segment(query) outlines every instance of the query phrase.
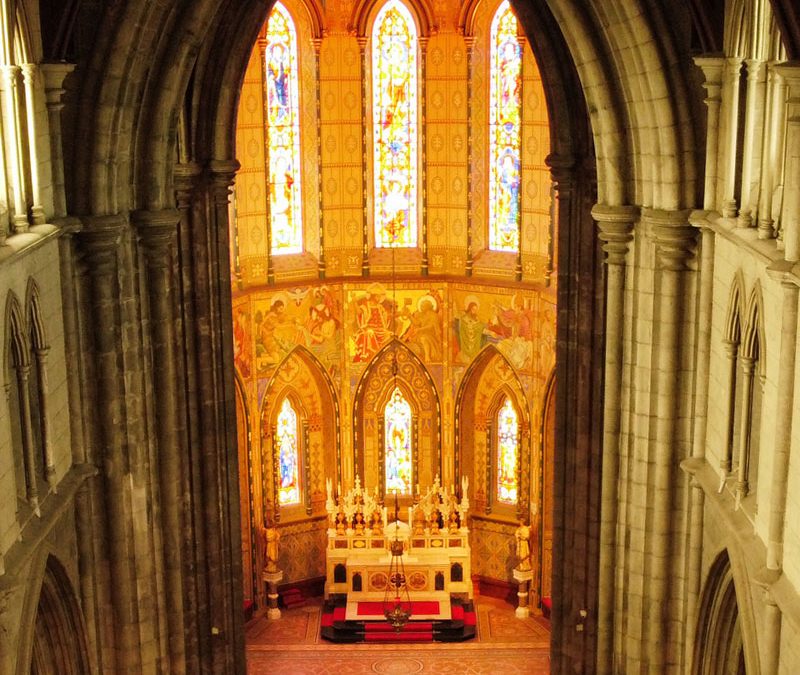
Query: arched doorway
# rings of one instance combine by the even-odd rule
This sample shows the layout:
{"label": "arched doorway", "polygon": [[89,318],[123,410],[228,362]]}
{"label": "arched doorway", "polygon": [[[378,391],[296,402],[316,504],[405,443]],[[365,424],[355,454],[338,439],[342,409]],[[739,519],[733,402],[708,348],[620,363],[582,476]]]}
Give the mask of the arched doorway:
{"label": "arched doorway", "polygon": [[48,675],[52,673],[67,675],[83,675],[90,672],[89,660],[83,619],[67,575],[62,566],[54,557],[50,556],[47,561],[36,613],[31,658],[31,675]]}

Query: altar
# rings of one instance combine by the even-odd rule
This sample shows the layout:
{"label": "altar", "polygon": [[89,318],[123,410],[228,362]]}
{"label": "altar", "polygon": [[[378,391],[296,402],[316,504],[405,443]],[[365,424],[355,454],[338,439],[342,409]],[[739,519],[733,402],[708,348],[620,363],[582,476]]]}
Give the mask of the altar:
{"label": "altar", "polygon": [[[473,596],[471,573],[471,555],[467,523],[468,501],[466,480],[462,481],[460,498],[440,485],[438,480],[425,492],[416,496],[415,503],[408,507],[407,522],[399,519],[388,522],[388,509],[379,502],[378,495],[362,488],[357,477],[355,487],[335,501],[329,489],[328,507],[329,521],[326,567],[325,599],[335,594],[347,595],[349,602],[382,601],[389,581],[390,543],[396,539],[403,544],[403,562],[408,590],[412,601],[432,599],[448,599],[453,595],[470,600]],[[442,607],[449,611],[449,602],[441,602]]]}

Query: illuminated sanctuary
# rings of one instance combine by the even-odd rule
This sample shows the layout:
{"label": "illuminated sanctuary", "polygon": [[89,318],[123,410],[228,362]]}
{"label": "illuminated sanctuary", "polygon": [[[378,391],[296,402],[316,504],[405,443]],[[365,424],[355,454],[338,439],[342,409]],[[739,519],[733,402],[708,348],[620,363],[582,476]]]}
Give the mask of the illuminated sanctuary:
{"label": "illuminated sanctuary", "polygon": [[409,672],[792,675],[800,665],[800,367],[797,363],[800,290],[800,10],[793,0],[0,0],[0,291],[4,305],[0,409],[0,675],[46,675]]}

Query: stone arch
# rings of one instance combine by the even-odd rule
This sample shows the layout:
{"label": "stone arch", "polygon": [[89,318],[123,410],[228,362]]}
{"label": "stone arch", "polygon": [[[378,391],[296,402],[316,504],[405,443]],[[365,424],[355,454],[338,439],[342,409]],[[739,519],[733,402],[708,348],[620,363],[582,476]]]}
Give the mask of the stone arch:
{"label": "stone arch", "polygon": [[5,335],[5,357],[6,382],[10,376],[9,367],[12,363],[18,367],[30,366],[30,351],[28,343],[28,334],[25,328],[26,324],[20,303],[14,292],[10,291],[7,297],[6,304]]}
{"label": "stone arch", "polygon": [[33,349],[41,351],[49,349],[46,331],[41,311],[40,296],[38,286],[35,280],[31,277],[28,281],[26,296],[26,305],[29,330],[28,333],[30,335]]}
{"label": "stone arch", "polygon": [[749,630],[755,626],[748,614],[749,607],[741,604],[746,594],[741,587],[737,592],[737,578],[745,578],[736,573],[727,549],[719,554],[710,568],[701,597],[694,641],[692,672],[697,675],[720,675],[734,672],[743,673],[759,673],[758,654],[754,636]]}
{"label": "stone arch", "polygon": [[240,499],[241,544],[244,602],[255,602],[258,596],[263,595],[263,590],[258,580],[259,574],[256,551],[256,528],[261,522],[256,523],[254,505],[256,497],[255,492],[255,484],[252,465],[250,460],[252,449],[251,417],[244,382],[239,372],[235,370],[234,377],[235,407],[238,444],[238,462],[239,492],[241,496],[248,495],[247,500]]}
{"label": "stone arch", "polygon": [[[222,421],[233,417],[230,328],[218,319],[226,314],[228,283],[227,195],[234,171],[232,132],[237,93],[250,49],[269,7],[268,3],[200,0],[185,17],[182,8],[151,3],[117,3],[107,14],[115,26],[141,26],[140,31],[102,31],[80,95],[75,137],[88,139],[78,150],[70,190],[71,212],[93,216],[115,216],[135,207],[146,213],[173,208],[176,185],[183,208],[178,229],[186,287],[180,300],[190,301],[197,308],[186,327],[187,335],[200,323],[205,330],[196,341],[183,335],[192,359],[204,365],[198,384],[205,398],[198,414],[188,415],[188,424],[215,441],[202,489],[192,496],[201,503],[222,503],[235,510],[235,493],[224,451],[232,432]],[[594,324],[603,310],[594,248],[595,232],[588,211],[594,199],[595,163],[599,172],[598,188],[603,204],[641,203],[666,208],[690,194],[691,144],[675,140],[686,131],[674,115],[660,116],[660,125],[628,124],[626,101],[664,102],[675,88],[655,71],[675,71],[669,46],[659,53],[650,37],[660,31],[668,40],[673,31],[663,29],[664,17],[648,5],[646,13],[626,22],[613,21],[612,13],[624,14],[617,1],[589,6],[567,1],[563,3],[515,3],[542,68],[546,91],[552,90],[553,153],[549,162],[559,189],[560,242],[559,327],[559,429],[556,473],[562,511],[557,518],[557,531],[586,543],[587,559],[560,571],[565,606],[594,608],[596,567],[592,553],[597,534],[581,508],[598,489],[599,481],[589,479],[599,465],[597,431],[583,426],[586,419],[600,419],[599,404],[589,392],[601,391],[592,366],[602,361],[598,337],[581,327]],[[236,596],[228,597],[237,569],[223,561],[231,538],[224,511],[212,524],[202,557],[205,564],[232,571],[211,602],[226,618],[222,630],[234,638],[217,648],[239,664]],[[557,663],[589,661],[594,638],[591,629],[577,636],[554,600],[554,650],[574,642]],[[120,232],[128,228],[124,215],[116,220],[87,217],[82,241],[122,248]],[[621,69],[613,55],[625,47],[648,69],[647,75]],[[584,102],[567,92],[578,91],[576,69],[584,86],[598,152],[594,158]],[[662,174],[644,176],[643,147],[652,152],[647,164],[666,166]],[[578,482],[565,480],[571,461],[587,468]],[[590,364],[585,371],[565,364]],[[672,142],[681,147],[670,160]],[[676,164],[688,167],[685,180]]]}
{"label": "stone arch", "polygon": [[[374,17],[381,7],[385,4],[386,0],[358,0],[354,7],[350,21],[350,29],[357,37],[362,38],[368,37]],[[425,38],[437,32],[433,10],[428,0],[400,0],[408,9],[416,24],[418,38]]]}
{"label": "stone arch", "polygon": [[744,314],[744,283],[741,271],[737,271],[732,282],[730,292],[728,305],[725,322],[724,339],[727,343],[739,345],[741,338],[742,322],[742,318]]}
{"label": "stone arch", "polygon": [[[264,468],[263,483],[265,487],[264,507],[268,508],[269,503],[275,504],[272,494],[277,494],[270,465],[266,460],[271,457],[272,426],[277,416],[278,406],[287,396],[291,398],[301,417],[307,437],[303,442],[305,495],[305,515],[320,515],[324,513],[326,489],[325,478],[341,481],[339,408],[334,388],[330,378],[317,358],[303,346],[296,346],[276,367],[266,387],[260,410],[260,454]],[[335,438],[335,444],[323,443],[324,438]]]}
{"label": "stone arch", "polygon": [[91,671],[89,654],[83,616],[66,570],[54,556],[50,554],[46,561],[40,585],[30,645],[30,665],[28,670],[26,659],[19,659],[18,674],[45,675],[56,673],[67,675],[83,675]]}
{"label": "stone arch", "polygon": [[370,488],[377,485],[382,491],[382,451],[383,443],[379,433],[381,427],[383,410],[394,388],[395,380],[393,368],[397,363],[397,385],[411,406],[416,428],[414,471],[414,483],[423,486],[432,485],[436,475],[441,476],[442,469],[441,436],[441,407],[439,393],[427,368],[415,353],[399,340],[393,339],[377,352],[367,366],[355,390],[353,410],[354,464],[356,475],[361,475],[363,485]]}
{"label": "stone arch", "polygon": [[542,408],[541,427],[542,448],[539,469],[534,475],[539,477],[541,481],[538,493],[538,507],[536,517],[533,518],[532,529],[539,539],[538,544],[541,552],[539,566],[538,593],[540,603],[543,598],[550,600],[552,595],[551,584],[553,561],[553,554],[554,472],[555,428],[556,374],[554,369],[549,376],[545,385],[544,404]]}
{"label": "stone arch", "polygon": [[[527,516],[529,510],[530,480],[530,405],[518,375],[504,355],[493,345],[488,345],[477,354],[463,375],[455,400],[455,423],[454,476],[469,475],[474,496],[475,511],[484,512],[490,500],[487,491],[491,489],[487,482],[490,471],[489,465],[491,454],[489,447],[488,431],[491,424],[490,418],[501,398],[509,395],[520,416],[521,443],[519,460],[520,478],[517,511]],[[486,379],[490,381],[486,395],[480,392],[482,385]],[[465,436],[472,434],[473,444],[466,443]],[[482,444],[482,458],[474,449]]]}
{"label": "stone arch", "polygon": [[767,343],[764,331],[763,308],[763,295],[760,281],[757,280],[749,296],[746,307],[746,312],[743,317],[743,324],[741,340],[742,356],[759,361],[759,375],[765,377],[766,357],[765,351]]}

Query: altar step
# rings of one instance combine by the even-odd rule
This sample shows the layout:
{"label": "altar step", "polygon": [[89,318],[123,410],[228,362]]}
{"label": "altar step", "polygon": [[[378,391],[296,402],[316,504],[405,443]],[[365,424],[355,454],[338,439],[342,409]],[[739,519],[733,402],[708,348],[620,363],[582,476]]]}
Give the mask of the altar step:
{"label": "altar step", "polygon": [[326,602],[321,619],[321,636],[331,642],[342,643],[375,642],[460,642],[474,638],[476,634],[476,615],[472,601],[451,600],[451,618],[446,620],[411,620],[398,632],[386,621],[346,620],[346,598],[333,601]]}

